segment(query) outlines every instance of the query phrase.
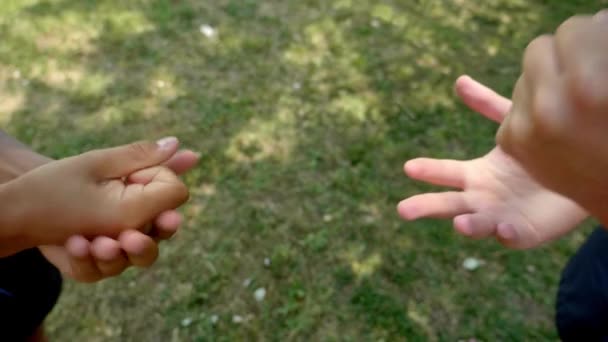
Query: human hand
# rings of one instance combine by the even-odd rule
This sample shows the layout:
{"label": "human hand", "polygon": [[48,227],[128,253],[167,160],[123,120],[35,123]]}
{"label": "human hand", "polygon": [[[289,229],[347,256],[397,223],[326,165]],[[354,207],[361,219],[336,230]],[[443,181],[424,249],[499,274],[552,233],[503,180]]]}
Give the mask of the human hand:
{"label": "human hand", "polygon": [[497,141],[500,147],[511,156],[541,184],[574,200],[604,223],[608,223],[608,142],[605,135],[608,130],[608,42],[608,12],[601,12],[595,16],[580,16],[569,19],[560,26],[554,35],[540,36],[527,47],[523,60],[523,72],[514,89],[512,107],[497,135]]}
{"label": "human hand", "polygon": [[[118,275],[131,266],[147,267],[154,263],[159,253],[159,241],[171,238],[177,231],[182,221],[181,215],[176,210],[170,210],[162,213],[154,220],[150,235],[137,230],[129,230],[121,233],[117,239],[113,239],[106,236],[100,236],[90,240],[81,235],[71,236],[64,245],[46,245],[38,247],[43,255],[65,275],[79,282],[94,282]],[[178,152],[163,165],[179,175],[185,173],[195,166],[199,159],[198,154],[187,150]]]}
{"label": "human hand", "polygon": [[74,157],[52,162],[35,169],[12,181],[3,185],[3,193],[10,201],[11,206],[8,212],[14,217],[20,217],[17,234],[19,238],[12,241],[10,247],[14,249],[50,243],[61,244],[71,235],[78,232],[88,237],[103,235],[116,238],[123,231],[141,227],[164,211],[175,208],[183,203],[187,198],[187,189],[169,169],[157,166],[174,155],[178,144],[175,138],[161,140],[159,145],[148,142],[142,142],[110,149],[93,151]]}
{"label": "human hand", "polygon": [[[486,156],[468,161],[442,160],[421,158],[412,160],[405,164],[405,172],[412,178],[433,184],[463,189],[459,191],[421,194],[411,197],[398,204],[398,212],[405,220],[413,220],[421,218],[432,218],[453,219],[454,228],[460,233],[471,238],[494,237],[506,247],[520,249],[532,248],[561,236],[573,229],[587,216],[586,212],[572,201],[541,186],[514,160],[502,151],[500,147],[495,147]],[[460,77],[456,83],[456,90],[460,98],[473,110],[495,121],[500,123],[512,105],[510,101],[468,77]]]}

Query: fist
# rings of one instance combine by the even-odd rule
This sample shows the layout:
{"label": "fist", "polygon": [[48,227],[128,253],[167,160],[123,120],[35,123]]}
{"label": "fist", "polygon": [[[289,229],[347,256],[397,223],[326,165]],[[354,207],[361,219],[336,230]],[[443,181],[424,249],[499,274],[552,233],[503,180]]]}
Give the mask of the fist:
{"label": "fist", "polygon": [[608,17],[604,11],[594,16],[579,16],[571,18],[562,24],[554,34],[542,36],[530,43],[525,52],[523,60],[523,71],[515,86],[513,94],[513,104],[507,117],[498,131],[497,142],[505,151],[517,160],[541,184],[572,199],[601,219],[608,219]]}
{"label": "fist", "polygon": [[176,208],[188,199],[188,189],[171,170],[160,165],[176,153],[178,142],[174,137],[156,142],[139,142],[119,147],[88,152],[80,155],[48,163],[27,173],[4,185],[2,194],[10,207],[9,211],[13,217],[11,223],[4,226],[14,226],[17,230],[14,246],[22,248],[46,244],[62,245],[70,235],[82,235],[90,238],[101,235],[115,238],[123,231],[142,227],[163,212]]}

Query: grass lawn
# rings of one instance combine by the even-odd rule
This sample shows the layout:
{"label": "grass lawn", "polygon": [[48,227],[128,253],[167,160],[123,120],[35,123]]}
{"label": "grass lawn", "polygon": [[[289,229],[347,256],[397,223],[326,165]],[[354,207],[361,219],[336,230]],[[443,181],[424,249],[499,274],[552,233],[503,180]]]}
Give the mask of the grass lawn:
{"label": "grass lawn", "polygon": [[[0,19],[0,119],[5,129],[42,152],[56,158],[139,139],[174,135],[203,155],[200,165],[185,178],[193,194],[184,211],[188,222],[178,236],[164,245],[158,264],[147,270],[131,270],[117,278],[93,285],[66,284],[63,296],[47,323],[51,335],[60,341],[454,341],[475,338],[480,341],[557,340],[552,318],[554,298],[560,270],[588,232],[585,228],[550,246],[527,252],[507,251],[494,241],[469,241],[454,234],[449,222],[430,220],[404,224],[396,215],[395,205],[403,198],[432,188],[406,179],[402,171],[403,161],[416,156],[467,158],[480,156],[492,147],[496,125],[470,113],[455,98],[451,85],[457,76],[466,72],[508,95],[518,74],[520,57],[527,43],[573,14],[594,12],[607,1],[491,0],[267,0],[136,0],[132,1],[2,0]],[[480,258],[485,264],[472,273],[461,266],[466,257]],[[255,293],[264,288],[265,298],[257,302]]]}

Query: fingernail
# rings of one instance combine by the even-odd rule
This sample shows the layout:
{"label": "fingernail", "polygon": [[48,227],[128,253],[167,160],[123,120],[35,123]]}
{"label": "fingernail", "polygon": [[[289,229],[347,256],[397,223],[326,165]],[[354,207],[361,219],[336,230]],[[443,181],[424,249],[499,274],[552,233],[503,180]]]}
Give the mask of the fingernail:
{"label": "fingernail", "polygon": [[170,136],[172,137],[166,137],[161,139],[157,141],[157,144],[161,150],[167,150],[172,148],[176,146],[178,142],[178,139],[175,137]]}

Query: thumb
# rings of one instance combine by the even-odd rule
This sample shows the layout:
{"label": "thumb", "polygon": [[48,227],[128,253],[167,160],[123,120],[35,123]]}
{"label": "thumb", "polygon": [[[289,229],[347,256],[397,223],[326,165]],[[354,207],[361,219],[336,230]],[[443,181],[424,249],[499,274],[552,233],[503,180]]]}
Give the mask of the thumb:
{"label": "thumb", "polygon": [[150,167],[159,165],[165,162],[175,154],[179,145],[178,139],[174,137],[167,137],[161,139],[156,142],[146,141],[141,141],[117,147],[92,151],[87,153],[90,167],[95,176],[106,179],[125,177],[136,171]]}

